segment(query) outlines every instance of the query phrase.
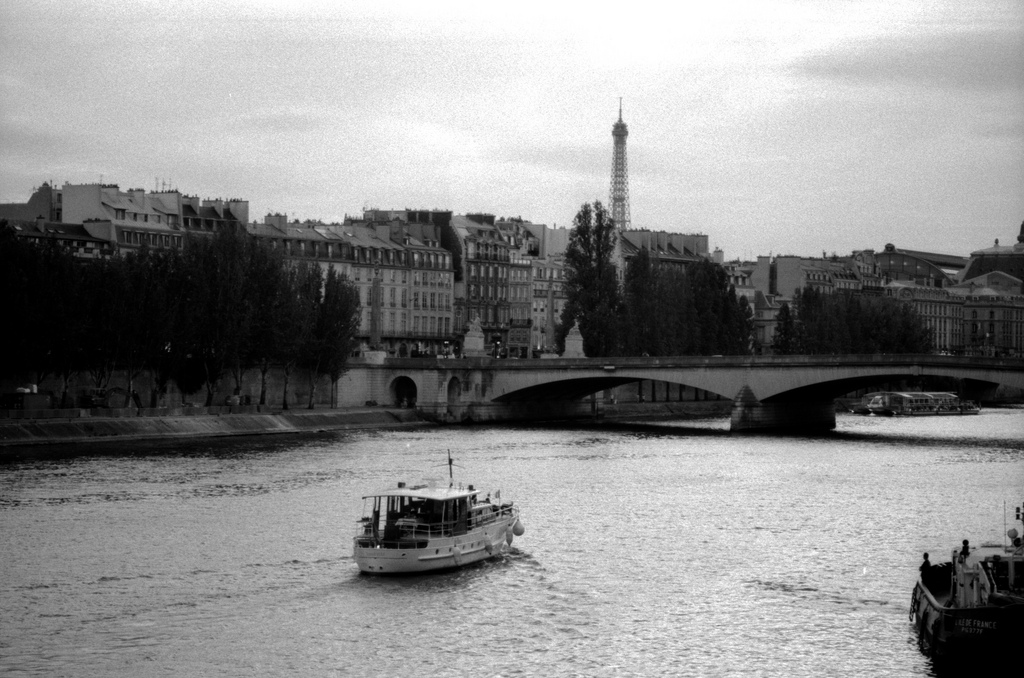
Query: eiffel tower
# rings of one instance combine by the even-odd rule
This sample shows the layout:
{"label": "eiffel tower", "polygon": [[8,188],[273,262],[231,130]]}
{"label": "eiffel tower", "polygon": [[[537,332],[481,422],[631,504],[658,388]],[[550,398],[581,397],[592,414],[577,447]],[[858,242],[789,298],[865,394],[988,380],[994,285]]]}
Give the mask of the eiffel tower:
{"label": "eiffel tower", "polygon": [[630,220],[629,191],[626,142],[628,134],[628,129],[622,118],[622,99],[620,98],[619,120],[613,125],[612,133],[614,144],[609,202],[611,214],[617,228],[621,230],[627,230],[631,229]]}

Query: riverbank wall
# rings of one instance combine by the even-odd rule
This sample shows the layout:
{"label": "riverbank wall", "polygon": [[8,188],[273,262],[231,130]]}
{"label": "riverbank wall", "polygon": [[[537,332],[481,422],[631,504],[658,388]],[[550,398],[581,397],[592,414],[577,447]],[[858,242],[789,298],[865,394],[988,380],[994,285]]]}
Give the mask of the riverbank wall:
{"label": "riverbank wall", "polygon": [[300,433],[352,429],[370,429],[409,426],[433,426],[411,409],[363,408],[328,410],[297,410],[261,412],[254,406],[190,408],[171,408],[165,411],[123,409],[23,411],[18,418],[0,418],[0,447],[98,442],[108,440],[136,440]]}
{"label": "riverbank wall", "polygon": [[[88,443],[117,440],[139,440],[303,433],[353,429],[368,429],[439,425],[422,416],[415,409],[374,407],[319,410],[262,411],[256,406],[221,407],[88,409],[65,409],[8,411],[0,419],[0,448],[10,447]],[[595,419],[610,421],[641,419],[679,419],[728,416],[731,401],[710,402],[627,403],[603,408]]]}

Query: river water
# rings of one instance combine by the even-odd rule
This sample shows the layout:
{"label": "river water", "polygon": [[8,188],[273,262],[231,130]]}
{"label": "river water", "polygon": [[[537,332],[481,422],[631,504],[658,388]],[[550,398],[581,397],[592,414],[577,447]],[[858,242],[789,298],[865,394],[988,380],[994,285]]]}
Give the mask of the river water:
{"label": "river water", "polygon": [[[415,429],[42,449],[0,462],[0,673],[13,676],[341,675],[346,676],[933,676],[933,665],[918,651],[907,614],[922,551],[939,560],[964,539],[1001,542],[1005,515],[1024,499],[1024,409],[991,409],[970,417],[893,419],[840,416],[835,434],[805,438],[730,434],[725,418],[637,426]],[[456,476],[519,504],[526,532],[500,557],[466,570],[398,579],[360,575],[351,557],[351,543],[365,492],[425,477],[445,478],[447,449],[457,459]]]}

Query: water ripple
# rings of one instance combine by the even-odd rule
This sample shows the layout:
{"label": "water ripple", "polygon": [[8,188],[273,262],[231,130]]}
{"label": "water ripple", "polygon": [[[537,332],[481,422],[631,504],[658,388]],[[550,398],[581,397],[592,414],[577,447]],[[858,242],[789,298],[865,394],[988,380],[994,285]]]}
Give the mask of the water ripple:
{"label": "water ripple", "polygon": [[[729,676],[934,675],[934,668],[918,651],[905,616],[920,552],[939,552],[967,537],[978,543],[1000,539],[1003,501],[1016,505],[1024,472],[1023,413],[993,413],[953,423],[840,418],[840,431],[823,437],[731,436],[722,421],[603,426],[597,429],[545,427],[341,433],[300,440],[202,441],[0,464],[4,580],[0,584],[0,672],[27,675],[378,675],[495,676]],[[436,473],[450,448],[466,477],[481,487],[500,489],[522,509],[528,532],[497,558],[459,571],[403,578],[360,576],[350,554],[353,522],[367,491]],[[959,502],[942,502],[954,486]]]}

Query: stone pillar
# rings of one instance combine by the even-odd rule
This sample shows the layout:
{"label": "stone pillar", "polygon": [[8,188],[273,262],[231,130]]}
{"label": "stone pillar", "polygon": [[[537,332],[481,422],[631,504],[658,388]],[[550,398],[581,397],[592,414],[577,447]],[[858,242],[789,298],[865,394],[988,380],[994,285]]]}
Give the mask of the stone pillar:
{"label": "stone pillar", "polygon": [[731,417],[731,431],[786,430],[811,432],[833,430],[836,426],[834,400],[812,401],[759,402],[749,386],[744,386],[734,399]]}

